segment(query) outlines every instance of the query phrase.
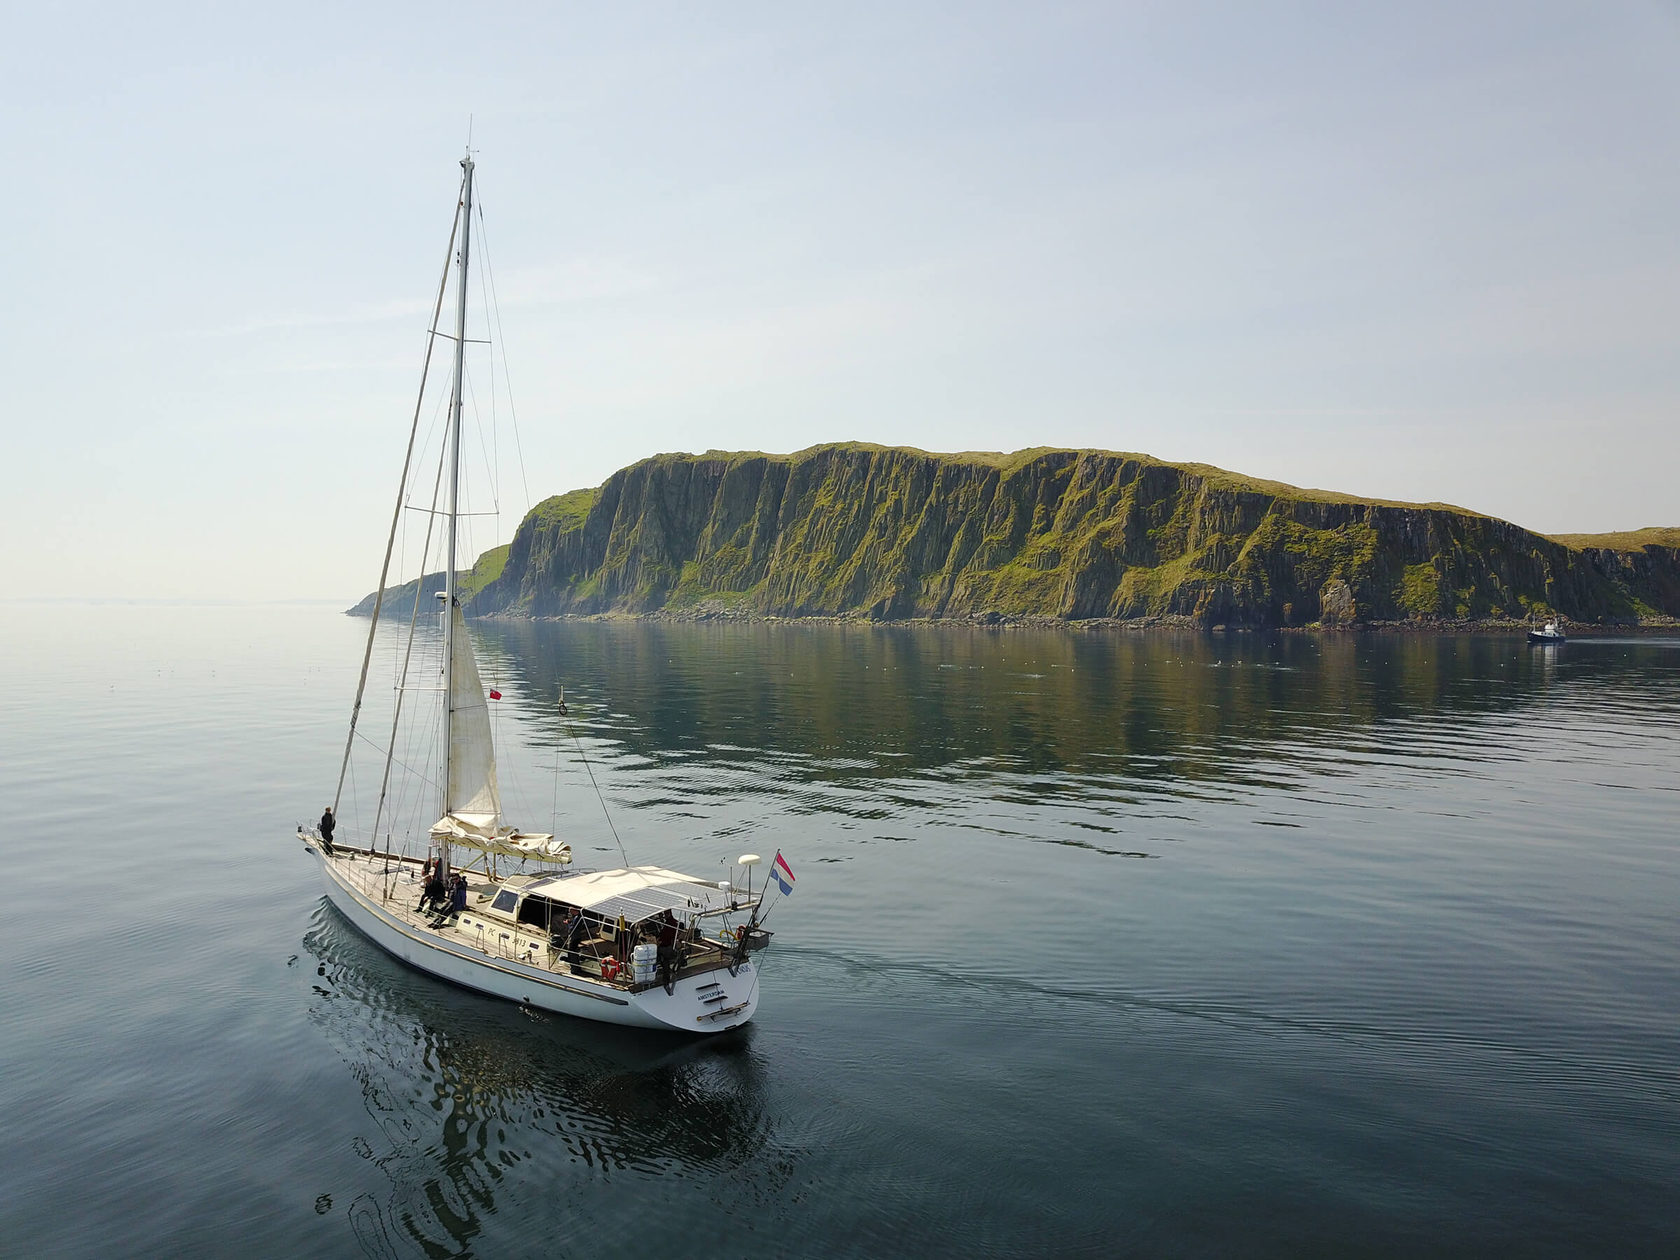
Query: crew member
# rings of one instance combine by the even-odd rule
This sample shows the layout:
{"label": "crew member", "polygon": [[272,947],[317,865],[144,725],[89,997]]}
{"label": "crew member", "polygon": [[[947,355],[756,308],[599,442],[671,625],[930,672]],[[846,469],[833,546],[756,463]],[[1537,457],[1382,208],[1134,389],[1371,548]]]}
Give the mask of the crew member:
{"label": "crew member", "polygon": [[447,904],[448,893],[443,879],[441,861],[437,867],[433,868],[425,882],[418,909],[425,910],[429,903],[434,909],[444,908]]}
{"label": "crew member", "polygon": [[657,966],[668,983],[673,979],[680,964],[677,947],[679,928],[678,922],[670,910],[664,910],[654,921],[658,928]]}
{"label": "crew member", "polygon": [[587,934],[587,924],[582,909],[570,908],[562,926],[564,933],[564,939],[569,963],[576,968],[580,963],[580,944]]}

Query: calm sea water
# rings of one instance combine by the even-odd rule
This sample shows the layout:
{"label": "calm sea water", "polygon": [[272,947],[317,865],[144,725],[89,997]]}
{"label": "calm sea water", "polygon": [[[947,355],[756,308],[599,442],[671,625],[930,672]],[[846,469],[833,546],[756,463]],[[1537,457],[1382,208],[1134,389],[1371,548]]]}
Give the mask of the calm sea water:
{"label": "calm sea water", "polygon": [[[0,1251],[13,1255],[1226,1255],[1377,1254],[1680,1254],[1680,641],[1583,641],[1541,650],[1511,638],[1216,637],[834,627],[517,624],[475,630],[493,682],[507,805],[524,824],[559,827],[587,863],[618,864],[580,745],[631,857],[707,873],[742,851],[786,852],[798,891],[777,908],[759,1019],[742,1033],[700,1041],[603,1029],[481,998],[409,972],[360,938],[323,903],[314,866],[291,836],[332,795],[365,624],[322,609],[13,605],[1,638],[0,790],[10,810],[0,1036]],[[371,801],[361,777],[343,813],[353,827]],[[552,708],[564,684],[577,742]]]}

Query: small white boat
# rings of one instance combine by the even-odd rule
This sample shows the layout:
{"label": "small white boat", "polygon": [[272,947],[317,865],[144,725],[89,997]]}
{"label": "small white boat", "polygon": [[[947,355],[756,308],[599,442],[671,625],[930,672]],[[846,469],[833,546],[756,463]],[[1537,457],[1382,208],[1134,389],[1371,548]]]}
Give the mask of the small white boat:
{"label": "small white boat", "polygon": [[[548,833],[525,832],[504,821],[488,705],[458,594],[457,560],[464,360],[474,164],[465,157],[455,230],[457,286],[454,375],[439,481],[447,493],[445,558],[441,658],[430,662],[431,680],[409,684],[422,668],[416,657],[417,606],[409,622],[377,809],[361,846],[348,842],[335,821],[346,778],[342,768],[334,804],[318,825],[299,825],[298,837],[319,862],[325,894],[343,916],[377,945],[417,969],[474,990],[549,1011],[620,1025],[714,1033],[746,1024],[757,1010],[760,954],[771,936],[759,923],[766,889],[792,890],[792,873],[778,852],[762,891],[752,890],[753,853],[736,859],[746,885],[691,876],[649,865],[601,871],[573,870],[571,847]],[[434,823],[421,816],[409,841],[419,852],[393,852],[387,790],[393,771],[406,768],[397,751],[403,693],[432,692],[441,729],[435,744],[442,761],[417,776],[442,794]],[[415,484],[406,462],[344,754],[347,768],[354,745],[401,511]],[[434,337],[444,298],[440,286],[433,322]]]}
{"label": "small white boat", "polygon": [[1567,641],[1564,633],[1559,622],[1555,620],[1546,622],[1542,628],[1537,629],[1530,628],[1527,633],[1529,643],[1563,643]]}

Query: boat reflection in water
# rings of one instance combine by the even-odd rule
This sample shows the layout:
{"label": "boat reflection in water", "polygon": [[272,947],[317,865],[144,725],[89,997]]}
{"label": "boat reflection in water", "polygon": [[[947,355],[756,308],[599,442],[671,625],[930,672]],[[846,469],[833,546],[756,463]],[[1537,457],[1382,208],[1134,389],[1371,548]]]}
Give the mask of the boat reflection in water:
{"label": "boat reflection in water", "polygon": [[[771,1138],[759,1060],[751,1051],[752,1027],[681,1043],[487,1000],[410,973],[365,940],[323,899],[302,944],[317,966],[310,1016],[349,1065],[382,1138],[377,1142],[356,1138],[356,1151],[389,1177],[389,1192],[360,1185],[347,1209],[360,1247],[371,1255],[446,1254],[483,1247],[495,1253],[516,1240],[501,1236],[496,1217],[514,1208],[527,1246],[533,1219],[553,1213],[548,1239],[560,1251],[590,1235],[592,1217],[622,1210],[607,1204],[656,1177],[703,1183],[717,1177],[720,1194],[736,1198],[751,1181],[778,1174],[759,1160]],[[330,1211],[331,1195],[324,1195],[316,1210]]]}

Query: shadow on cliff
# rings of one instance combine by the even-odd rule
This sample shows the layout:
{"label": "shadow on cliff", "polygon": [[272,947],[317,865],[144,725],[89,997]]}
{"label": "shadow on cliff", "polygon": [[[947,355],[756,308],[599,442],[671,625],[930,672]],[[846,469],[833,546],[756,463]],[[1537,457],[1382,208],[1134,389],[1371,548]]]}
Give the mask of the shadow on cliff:
{"label": "shadow on cliff", "polygon": [[787,456],[741,453],[658,456],[617,472],[601,486],[544,501],[525,518],[505,554],[488,552],[469,608],[476,614],[717,613],[786,617],[855,616],[878,620],[941,618],[1170,619],[1254,627],[1412,620],[1520,619],[1558,613],[1580,622],[1624,624],[1680,614],[1680,547],[1661,542],[1569,546],[1501,520],[1454,507],[1369,501],[1248,478],[1204,465],[1169,464],[1141,455],[1059,450],[953,455],[849,444],[816,447]]}

